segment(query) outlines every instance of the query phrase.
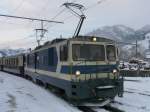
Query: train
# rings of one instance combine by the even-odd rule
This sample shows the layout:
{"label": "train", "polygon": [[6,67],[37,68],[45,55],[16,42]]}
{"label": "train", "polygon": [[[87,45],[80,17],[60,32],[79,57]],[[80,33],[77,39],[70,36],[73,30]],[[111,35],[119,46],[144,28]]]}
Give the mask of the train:
{"label": "train", "polygon": [[123,78],[119,75],[118,62],[118,57],[119,51],[116,44],[113,40],[101,37],[89,36],[79,36],[75,38],[67,38],[69,39],[60,38],[49,41],[42,45],[27,53],[14,56],[2,57],[0,59],[0,70],[12,73],[18,74],[23,77],[30,79],[35,82],[43,84],[45,87],[49,86],[55,88],[65,95],[69,101],[76,102],[80,104],[87,101],[92,102],[99,101],[100,99],[104,100],[111,99],[113,100],[116,96],[123,97]]}

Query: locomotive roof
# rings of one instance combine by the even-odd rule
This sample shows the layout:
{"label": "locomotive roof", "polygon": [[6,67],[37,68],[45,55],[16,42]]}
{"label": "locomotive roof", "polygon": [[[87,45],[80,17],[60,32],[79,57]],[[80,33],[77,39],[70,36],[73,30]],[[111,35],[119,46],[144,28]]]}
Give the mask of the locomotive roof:
{"label": "locomotive roof", "polygon": [[79,36],[75,38],[71,38],[70,40],[79,41],[93,41],[93,38],[96,38],[97,40],[97,42],[116,42],[113,40],[109,39],[105,37],[101,37],[91,36]]}
{"label": "locomotive roof", "polygon": [[92,39],[96,37],[96,41],[99,42],[109,42],[113,43],[116,41],[103,37],[89,36],[77,36],[79,37],[64,39],[66,38],[57,38],[51,41],[48,41],[44,43],[44,44],[35,48],[34,51],[39,50],[45,47],[52,45],[57,44],[64,41],[89,41],[90,42],[94,40]]}

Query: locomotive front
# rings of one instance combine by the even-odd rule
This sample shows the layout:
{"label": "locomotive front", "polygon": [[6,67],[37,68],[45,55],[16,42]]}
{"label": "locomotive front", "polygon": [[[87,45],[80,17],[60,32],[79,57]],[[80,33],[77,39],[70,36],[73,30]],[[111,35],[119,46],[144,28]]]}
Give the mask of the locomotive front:
{"label": "locomotive front", "polygon": [[71,75],[71,81],[70,88],[72,88],[68,90],[68,96],[72,99],[77,101],[80,100],[80,102],[85,101],[96,101],[100,99],[114,99],[115,95],[122,96],[123,94],[123,79],[120,75],[119,77],[118,62],[117,64],[118,56],[118,50],[116,46],[113,42],[108,39],[92,37],[91,38],[86,40],[85,38],[81,39],[77,39],[70,41],[69,46],[70,65],[68,66],[64,66],[61,71],[66,71],[70,73]]}

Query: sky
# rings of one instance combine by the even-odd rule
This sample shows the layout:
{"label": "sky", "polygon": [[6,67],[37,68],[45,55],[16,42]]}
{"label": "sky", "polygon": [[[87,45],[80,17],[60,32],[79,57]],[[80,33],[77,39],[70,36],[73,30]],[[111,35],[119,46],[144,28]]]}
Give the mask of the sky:
{"label": "sky", "polygon": [[[150,5],[150,0],[52,0],[1,0],[0,5],[0,14],[6,14],[10,15],[37,18],[52,20],[61,21],[65,24],[44,23],[44,28],[48,29],[48,31],[45,36],[47,37],[43,39],[43,42],[49,40],[51,40],[55,38],[59,38],[61,36],[67,38],[72,36],[79,20],[79,18],[71,14],[69,10],[65,8],[65,7],[61,5],[66,2],[73,2],[78,3],[83,5],[88,9],[84,11],[85,16],[86,14],[86,19],[83,25],[82,29],[81,34],[85,34],[103,26],[109,26],[121,24],[128,26],[135,29],[138,29],[142,27],[147,24],[149,24],[150,10],[149,3]],[[19,48],[17,47],[26,48],[33,47],[37,45],[35,35],[35,29],[40,28],[40,22],[33,21],[29,20],[24,20],[1,17],[0,18],[0,49],[3,48]]]}

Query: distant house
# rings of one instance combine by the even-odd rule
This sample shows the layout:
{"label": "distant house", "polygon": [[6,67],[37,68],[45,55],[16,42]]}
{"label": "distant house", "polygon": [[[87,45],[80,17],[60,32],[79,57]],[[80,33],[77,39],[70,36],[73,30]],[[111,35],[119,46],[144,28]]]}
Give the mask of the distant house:
{"label": "distant house", "polygon": [[138,45],[139,44],[143,47],[144,47],[145,50],[150,49],[150,33],[149,33],[145,35],[145,39],[141,41],[138,41]]}
{"label": "distant house", "polygon": [[145,59],[150,62],[150,33],[149,33],[145,35],[145,40],[143,40],[142,45],[143,46],[145,47]]}

